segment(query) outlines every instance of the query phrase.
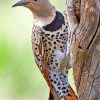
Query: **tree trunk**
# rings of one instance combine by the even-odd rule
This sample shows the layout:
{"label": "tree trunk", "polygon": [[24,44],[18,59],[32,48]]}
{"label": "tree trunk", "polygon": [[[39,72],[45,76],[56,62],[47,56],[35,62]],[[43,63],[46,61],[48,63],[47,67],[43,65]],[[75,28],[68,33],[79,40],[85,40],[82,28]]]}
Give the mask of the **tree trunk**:
{"label": "tree trunk", "polygon": [[100,100],[100,12],[99,7],[100,5],[99,0],[67,0],[67,7],[69,23],[71,32],[70,37],[71,35],[70,44],[70,49],[71,61],[73,68],[73,73],[75,81],[75,84],[77,89],[79,100]]}

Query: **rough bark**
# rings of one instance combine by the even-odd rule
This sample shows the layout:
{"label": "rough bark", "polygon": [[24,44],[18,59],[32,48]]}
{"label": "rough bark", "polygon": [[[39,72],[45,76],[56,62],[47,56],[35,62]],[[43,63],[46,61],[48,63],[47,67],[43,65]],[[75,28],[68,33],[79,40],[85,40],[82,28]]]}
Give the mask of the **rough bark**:
{"label": "rough bark", "polygon": [[[77,90],[79,98],[79,100],[100,100],[100,12],[99,7],[100,5],[99,0],[67,0],[67,6],[69,21],[70,25],[70,29],[74,29],[71,32],[70,48],[71,60],[73,68],[73,73],[75,81],[75,83]],[[75,10],[77,6],[77,11]],[[78,3],[75,3],[76,2]]]}

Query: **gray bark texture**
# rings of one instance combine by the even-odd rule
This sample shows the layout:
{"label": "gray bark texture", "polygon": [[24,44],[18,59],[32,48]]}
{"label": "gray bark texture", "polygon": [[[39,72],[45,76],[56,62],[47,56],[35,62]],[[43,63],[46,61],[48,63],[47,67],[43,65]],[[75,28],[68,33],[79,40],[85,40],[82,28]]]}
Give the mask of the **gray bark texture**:
{"label": "gray bark texture", "polygon": [[71,61],[73,68],[73,72],[75,83],[76,86],[79,99],[80,100],[100,100],[100,1],[98,0],[67,0],[67,11],[69,22],[71,32],[70,37],[71,35],[70,42],[70,49]]}

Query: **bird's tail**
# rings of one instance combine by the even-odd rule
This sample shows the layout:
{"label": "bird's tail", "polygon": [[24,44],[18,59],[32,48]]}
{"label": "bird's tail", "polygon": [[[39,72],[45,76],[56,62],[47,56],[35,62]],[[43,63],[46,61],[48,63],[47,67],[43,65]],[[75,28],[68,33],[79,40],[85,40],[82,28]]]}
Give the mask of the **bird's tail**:
{"label": "bird's tail", "polygon": [[49,96],[48,100],[54,100],[54,97],[51,91],[49,92]]}
{"label": "bird's tail", "polygon": [[72,88],[71,87],[70,85],[71,98],[70,97],[66,97],[66,100],[78,100],[78,98],[76,94]]}
{"label": "bird's tail", "polygon": [[[71,97],[68,97],[67,95],[66,100],[78,100],[78,98],[76,94],[72,88],[71,89],[71,85],[70,87]],[[49,94],[49,99],[47,100],[55,100],[55,99],[52,93],[51,94],[51,90]]]}

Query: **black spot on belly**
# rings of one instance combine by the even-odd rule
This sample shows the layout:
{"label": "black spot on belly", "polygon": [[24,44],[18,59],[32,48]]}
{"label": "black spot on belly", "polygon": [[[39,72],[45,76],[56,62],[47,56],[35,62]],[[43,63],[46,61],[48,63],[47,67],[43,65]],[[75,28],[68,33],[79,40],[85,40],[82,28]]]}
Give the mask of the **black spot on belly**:
{"label": "black spot on belly", "polygon": [[62,87],[58,87],[59,91],[61,88]]}
{"label": "black spot on belly", "polygon": [[54,81],[54,85],[55,84],[58,82]]}
{"label": "black spot on belly", "polygon": [[52,38],[56,35],[51,35],[51,39]]}
{"label": "black spot on belly", "polygon": [[53,43],[56,44],[56,42]]}
{"label": "black spot on belly", "polygon": [[60,29],[62,26],[63,25],[65,24],[64,17],[60,12],[56,11],[56,15],[54,20],[49,24],[45,26],[43,26],[43,29],[47,31],[53,32]]}
{"label": "black spot on belly", "polygon": [[49,51],[51,51],[51,48],[49,48]]}

